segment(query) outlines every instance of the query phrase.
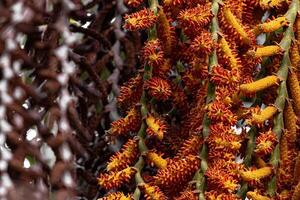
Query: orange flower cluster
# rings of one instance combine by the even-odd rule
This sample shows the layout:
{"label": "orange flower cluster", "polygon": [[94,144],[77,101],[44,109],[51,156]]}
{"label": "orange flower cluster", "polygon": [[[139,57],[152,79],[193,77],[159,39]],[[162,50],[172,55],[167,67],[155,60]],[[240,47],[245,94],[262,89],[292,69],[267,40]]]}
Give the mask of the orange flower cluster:
{"label": "orange flower cluster", "polygon": [[256,140],[256,146],[255,153],[259,156],[263,157],[272,153],[274,149],[276,144],[277,144],[277,138],[273,131],[270,130],[264,133],[260,133]]}
{"label": "orange flower cluster", "polygon": [[143,30],[151,27],[155,23],[157,18],[151,10],[147,9],[144,9],[140,11],[132,14],[131,15],[127,15],[124,17],[125,23],[124,28],[132,31],[137,30]]}
{"label": "orange flower cluster", "polygon": [[[122,111],[128,111],[124,117],[112,123],[108,133],[128,141],[120,151],[111,157],[107,167],[108,173],[100,173],[99,184],[105,189],[117,189],[127,182],[129,190],[124,193],[133,192],[134,199],[144,198],[148,200],[183,199],[235,200],[247,197],[253,199],[298,199],[299,181],[292,177],[300,177],[299,147],[297,143],[299,137],[298,120],[300,113],[300,88],[298,78],[300,74],[300,41],[300,21],[298,11],[300,7],[298,0],[283,1],[275,0],[226,0],[221,3],[217,0],[150,0],[149,8],[139,6],[140,1],[129,1],[124,2],[133,7],[124,18],[124,28],[128,31],[141,31],[144,44],[139,53],[141,66],[136,76],[121,86],[117,102]],[[129,182],[135,173],[135,183]],[[127,138],[137,136],[139,141]],[[295,31],[295,41],[292,40]]]}
{"label": "orange flower cluster", "polygon": [[174,187],[177,187],[188,182],[190,179],[199,168],[200,166],[200,159],[196,156],[190,155],[184,158],[170,160],[168,164],[165,168],[159,169],[157,173],[154,177],[154,183],[158,186],[165,189],[174,189]]}
{"label": "orange flower cluster", "polygon": [[133,163],[137,157],[138,153],[138,151],[137,140],[131,140],[131,139],[127,141],[127,142],[123,147],[121,150],[111,157],[107,166],[107,171],[116,171],[121,170],[127,167]]}
{"label": "orange flower cluster", "polygon": [[130,131],[134,131],[133,132],[138,130],[140,126],[141,116],[140,111],[136,108],[138,107],[134,107],[132,108],[131,108],[125,117],[113,122],[112,121],[111,127],[108,132],[112,135],[116,136],[120,135],[124,135],[129,134]]}
{"label": "orange flower cluster", "polygon": [[132,167],[128,167],[120,171],[106,173],[100,174],[100,176],[98,179],[99,185],[105,189],[107,190],[112,189],[116,189],[120,188],[123,184],[129,183],[132,178],[133,178],[135,173],[136,173],[136,169]]}

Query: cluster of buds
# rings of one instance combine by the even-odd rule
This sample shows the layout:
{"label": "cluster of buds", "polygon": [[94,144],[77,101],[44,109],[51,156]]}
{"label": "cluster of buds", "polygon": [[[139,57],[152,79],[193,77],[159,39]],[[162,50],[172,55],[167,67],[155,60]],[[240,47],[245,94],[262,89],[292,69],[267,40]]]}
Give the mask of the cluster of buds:
{"label": "cluster of buds", "polygon": [[[173,199],[240,199],[246,197],[254,199],[282,199],[287,192],[294,200],[300,187],[297,180],[293,180],[292,175],[299,173],[295,159],[299,150],[297,146],[298,131],[297,120],[300,110],[300,89],[298,78],[300,59],[298,48],[299,43],[291,40],[300,23],[296,21],[299,0],[284,1],[244,0],[240,1],[226,0],[221,3],[217,0],[208,1],[196,0],[167,0],[161,1],[149,0],[149,8],[139,1],[126,1],[128,6],[135,7],[124,18],[124,29],[130,32],[148,32],[148,37],[140,51],[139,58],[142,66],[137,75],[124,84],[117,99],[119,107],[128,112],[125,117],[111,123],[108,133],[118,139],[128,140],[124,147],[117,154],[113,156],[107,166],[108,173],[102,172],[99,179],[100,187],[107,189],[118,188],[127,183],[129,188],[124,192],[136,199],[143,197],[150,200]],[[139,137],[137,151],[137,141],[128,137]],[[135,184],[130,181],[135,173]],[[272,62],[277,67],[268,68]],[[296,34],[296,39],[300,39],[300,35]]]}

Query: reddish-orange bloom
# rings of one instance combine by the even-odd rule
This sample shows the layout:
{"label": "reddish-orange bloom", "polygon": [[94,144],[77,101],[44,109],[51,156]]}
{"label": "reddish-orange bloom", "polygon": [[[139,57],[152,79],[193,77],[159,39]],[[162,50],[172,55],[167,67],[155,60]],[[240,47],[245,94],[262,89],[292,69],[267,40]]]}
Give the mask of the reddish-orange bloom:
{"label": "reddish-orange bloom", "polygon": [[124,28],[131,31],[134,31],[147,29],[154,25],[156,21],[157,17],[158,16],[155,16],[154,12],[148,9],[145,8],[141,10],[130,15],[126,14],[124,18],[125,19],[125,23]]}
{"label": "reddish-orange bloom", "polygon": [[146,123],[148,127],[146,131],[149,136],[157,137],[160,141],[161,140],[164,138],[165,133],[166,133],[168,128],[167,124],[164,120],[159,118],[155,118],[155,117],[149,114],[146,119]]}
{"label": "reddish-orange bloom", "polygon": [[275,134],[272,130],[269,130],[268,132],[262,133],[257,137],[256,142],[256,147],[255,151],[258,156],[263,156],[271,154],[271,151],[272,153],[274,149],[276,144],[277,144],[277,138]]}
{"label": "reddish-orange bloom", "polygon": [[195,35],[195,33],[203,28],[207,25],[208,25],[211,20],[213,16],[211,10],[211,5],[212,4],[208,3],[204,5],[197,5],[199,6],[193,8],[187,9],[181,11],[178,17],[178,20],[182,27],[184,31],[187,35]]}
{"label": "reddish-orange bloom", "polygon": [[158,100],[166,101],[167,100],[170,98],[171,94],[172,93],[170,84],[165,80],[161,78],[157,77],[153,77],[145,82],[144,86],[150,96],[155,98]]}
{"label": "reddish-orange bloom", "polygon": [[196,55],[199,56],[209,55],[213,50],[214,48],[214,42],[213,42],[211,33],[205,30],[203,30],[200,34],[200,35],[195,38],[192,42],[190,46],[191,51]]}
{"label": "reddish-orange bloom", "polygon": [[179,185],[182,185],[189,181],[193,176],[195,172],[199,169],[200,165],[200,161],[199,157],[191,155],[190,155],[183,158],[170,160],[166,168],[159,169],[157,173],[154,177],[154,183],[160,187],[163,188],[167,189],[171,189]]}
{"label": "reddish-orange bloom", "polygon": [[127,167],[133,163],[137,157],[138,153],[138,149],[137,140],[133,139],[129,139],[119,152],[112,156],[111,157],[108,163],[107,167],[107,171],[116,171],[121,170]]}
{"label": "reddish-orange bloom", "polygon": [[212,70],[211,80],[215,85],[220,86],[227,87],[231,89],[231,90],[235,90],[238,86],[240,81],[240,74],[238,69],[236,69],[228,70],[224,68],[219,66],[215,66]]}
{"label": "reddish-orange bloom", "polygon": [[134,8],[139,6],[140,5],[145,1],[143,0],[124,0],[124,4],[131,7],[135,7]]}
{"label": "reddish-orange bloom", "polygon": [[122,118],[111,123],[111,127],[108,132],[112,135],[116,136],[121,135],[127,134],[132,131],[132,132],[136,131],[140,128],[141,120],[141,115],[139,111],[140,110],[135,107],[133,107],[124,118]]}
{"label": "reddish-orange bloom", "polygon": [[159,39],[153,39],[155,40],[151,40],[146,43],[141,53],[141,56],[144,63],[154,67],[158,67],[163,64],[164,60],[164,54],[161,43]]}
{"label": "reddish-orange bloom", "polygon": [[[216,159],[216,158],[221,159],[231,159],[235,157],[235,156],[238,152],[241,146],[242,138],[242,136],[234,134],[234,130],[229,126],[227,126],[221,123],[216,123],[218,124],[211,125],[210,130],[211,128],[211,131],[207,139],[207,143],[208,143],[210,149],[209,153],[209,157]],[[226,155],[226,157],[223,156]]]}
{"label": "reddish-orange bloom", "polygon": [[119,171],[113,172],[113,171],[108,173],[100,174],[100,176],[98,179],[99,185],[103,187],[103,188],[107,190],[120,188],[122,185],[128,183],[136,173],[136,169],[132,167],[129,167],[122,170],[123,171]]}
{"label": "reddish-orange bloom", "polygon": [[179,149],[177,154],[176,157],[184,157],[190,155],[198,155],[200,149],[202,145],[203,140],[200,136],[196,135],[192,135],[188,140],[184,141],[184,142]]}
{"label": "reddish-orange bloom", "polygon": [[[218,191],[221,192],[221,191],[228,192],[233,192],[238,189],[238,184],[239,180],[231,175],[232,174],[227,173],[227,170],[223,168],[225,166],[221,165],[221,166],[215,164],[215,165],[209,167],[207,171],[206,170],[205,175],[207,178],[208,189],[212,189],[218,188]],[[223,162],[224,165],[227,162]]]}
{"label": "reddish-orange bloom", "polygon": [[139,73],[137,76],[132,78],[120,88],[120,93],[118,97],[117,98],[117,103],[122,107],[130,108],[138,102],[139,102],[142,94],[143,88],[143,80],[141,75]]}
{"label": "reddish-orange bloom", "polygon": [[207,107],[208,113],[208,117],[214,122],[218,123],[222,122],[226,124],[232,125],[236,124],[237,120],[237,116],[232,113],[232,112],[227,105],[220,101],[214,101],[214,102],[208,105]]}

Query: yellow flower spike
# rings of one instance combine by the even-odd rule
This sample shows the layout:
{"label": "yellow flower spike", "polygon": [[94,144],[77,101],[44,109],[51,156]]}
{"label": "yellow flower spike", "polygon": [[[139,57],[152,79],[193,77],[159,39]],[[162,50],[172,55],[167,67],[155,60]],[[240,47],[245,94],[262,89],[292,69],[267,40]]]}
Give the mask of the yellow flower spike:
{"label": "yellow flower spike", "polygon": [[268,106],[259,113],[261,114],[252,114],[252,117],[251,122],[254,124],[261,124],[265,122],[267,120],[273,117],[277,112],[277,108],[274,106]]}
{"label": "yellow flower spike", "polygon": [[292,105],[290,101],[287,101],[286,105],[284,109],[284,127],[288,130],[289,134],[288,139],[289,144],[295,144],[297,136],[297,118],[293,109]]}
{"label": "yellow flower spike", "polygon": [[219,41],[220,47],[222,51],[222,52],[229,61],[229,64],[232,70],[233,69],[240,67],[240,61],[238,60],[236,52],[233,51],[228,43],[224,37],[221,37]]}
{"label": "yellow flower spike", "polygon": [[257,35],[261,33],[268,33],[273,32],[283,27],[288,25],[288,21],[286,17],[284,16],[282,16],[270,21],[266,22],[262,24],[259,24],[254,30],[255,34]]}
{"label": "yellow flower spike", "polygon": [[164,194],[160,189],[158,186],[146,184],[142,184],[138,185],[138,186],[144,194],[146,199],[147,200],[167,200],[167,198]]}
{"label": "yellow flower spike", "polygon": [[295,74],[292,70],[289,74],[288,79],[288,86],[291,97],[293,101],[293,105],[297,116],[300,116],[300,88],[298,79],[296,73]]}
{"label": "yellow flower spike", "polygon": [[288,145],[287,138],[284,134],[281,138],[280,143],[280,166],[282,167],[286,167],[288,165],[289,161],[289,157],[288,153],[289,155]]}
{"label": "yellow flower spike", "polygon": [[153,116],[149,114],[146,119],[146,123],[148,127],[147,129],[147,133],[148,135],[157,137],[160,140],[162,140],[167,130],[167,126],[165,121],[161,119],[153,117]]}
{"label": "yellow flower spike", "polygon": [[[255,81],[254,82],[240,85],[240,91],[244,93],[247,93],[252,94],[278,84],[279,80],[279,78],[278,77],[274,75],[269,75],[271,76],[268,76],[259,80]],[[300,96],[300,91],[299,94]],[[300,99],[299,100],[300,102]]]}
{"label": "yellow flower spike", "polygon": [[272,199],[266,196],[260,195],[258,192],[254,191],[248,191],[247,194],[246,194],[249,199],[256,200],[270,200]]}
{"label": "yellow flower spike", "polygon": [[294,183],[296,183],[300,181],[300,155],[298,152],[298,155],[296,159],[294,170]]}
{"label": "yellow flower spike", "polygon": [[224,7],[224,17],[226,20],[232,27],[237,33],[241,39],[243,43],[247,45],[251,45],[252,44],[252,40],[251,38],[244,28],[239,22],[235,16],[234,16],[229,7]]}
{"label": "yellow flower spike", "polygon": [[260,157],[256,156],[255,159],[255,161],[258,167],[263,168],[261,167],[266,167],[267,165],[267,163]]}
{"label": "yellow flower spike", "polygon": [[299,41],[300,41],[300,14],[298,13],[295,23],[296,31],[296,40]]}
{"label": "yellow flower spike", "polygon": [[162,42],[164,44],[163,46],[166,55],[170,55],[171,52],[174,45],[176,41],[175,34],[176,36],[175,30],[170,24],[170,23],[166,15],[163,10],[164,9],[160,9],[158,13],[157,25],[158,37]]}
{"label": "yellow flower spike", "polygon": [[240,174],[243,180],[246,181],[256,181],[266,177],[272,174],[272,167],[264,167],[256,170],[250,171],[244,171],[240,172]]}
{"label": "yellow flower spike", "polygon": [[162,156],[153,151],[148,151],[146,155],[147,160],[151,162],[150,163],[157,167],[158,168],[165,168],[167,165],[167,160],[163,158],[162,157]]}
{"label": "yellow flower spike", "polygon": [[282,191],[281,192],[278,196],[278,199],[283,200],[289,200],[290,199],[292,194],[290,193],[293,191],[289,190],[286,189]]}
{"label": "yellow flower spike", "polygon": [[254,50],[250,50],[247,52],[247,56],[248,55],[254,58],[258,58],[271,56],[279,54],[281,54],[283,53],[283,49],[278,45],[268,45],[270,46],[265,46],[259,47]]}
{"label": "yellow flower spike", "polygon": [[300,198],[300,181],[295,188],[294,191],[292,198],[292,200],[299,200]]}
{"label": "yellow flower spike", "polygon": [[293,71],[294,70],[299,70],[300,58],[299,48],[297,42],[295,42],[291,47],[290,52],[290,57]]}

